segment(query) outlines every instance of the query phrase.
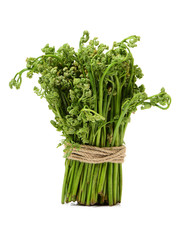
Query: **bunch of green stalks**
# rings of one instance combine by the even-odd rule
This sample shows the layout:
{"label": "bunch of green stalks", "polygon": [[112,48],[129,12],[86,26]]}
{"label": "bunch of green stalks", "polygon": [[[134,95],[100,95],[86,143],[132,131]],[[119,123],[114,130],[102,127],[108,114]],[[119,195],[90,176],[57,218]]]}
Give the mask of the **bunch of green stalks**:
{"label": "bunch of green stalks", "polygon": [[166,109],[170,106],[171,100],[170,96],[166,93],[164,88],[157,94],[149,97],[145,92],[145,88],[143,84],[138,85],[138,80],[144,76],[139,66],[134,64],[134,59],[130,49],[136,47],[140,37],[134,35],[124,39],[120,42],[114,42],[111,49],[104,44],[100,44],[96,37],[89,41],[89,32],[85,30],[80,40],[78,51],[75,51],[69,44],[65,44],[56,51],[54,47],[50,47],[48,44],[42,49],[43,55],[36,58],[27,58],[27,63],[26,68],[17,73],[13,79],[9,83],[10,87],[20,88],[22,81],[22,73],[27,72],[27,78],[32,78],[34,73],[39,74],[39,86],[34,87],[34,92],[39,96],[47,100],[49,109],[55,114],[55,119],[50,122],[56,129],[62,133],[63,139],[59,145],[60,146],[68,142],[70,147],[65,147],[65,173],[62,191],[62,203],[76,201],[80,204],[85,205],[114,205],[121,202],[122,190],[122,163],[86,163],[68,159],[69,154],[74,146],[89,145],[100,147],[115,147],[123,145],[126,128],[130,120],[132,113],[136,112],[139,106],[143,109],[148,109],[155,106],[161,109]]}

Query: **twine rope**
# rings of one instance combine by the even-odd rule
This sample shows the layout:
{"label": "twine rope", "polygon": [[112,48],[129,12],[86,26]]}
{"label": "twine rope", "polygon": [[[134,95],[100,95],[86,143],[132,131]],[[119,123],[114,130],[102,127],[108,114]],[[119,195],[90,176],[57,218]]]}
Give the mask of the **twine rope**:
{"label": "twine rope", "polygon": [[126,148],[123,144],[123,146],[115,147],[99,147],[87,145],[80,145],[80,147],[79,149],[73,148],[71,153],[68,157],[68,159],[75,160],[86,163],[94,163],[94,164],[110,162],[113,163],[123,163],[124,161],[125,156]]}

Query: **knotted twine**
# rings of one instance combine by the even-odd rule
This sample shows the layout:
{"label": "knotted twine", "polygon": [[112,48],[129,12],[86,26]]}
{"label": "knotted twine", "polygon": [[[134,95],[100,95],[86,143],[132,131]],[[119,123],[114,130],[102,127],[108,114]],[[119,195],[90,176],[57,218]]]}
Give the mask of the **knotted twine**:
{"label": "knotted twine", "polygon": [[67,158],[73,160],[75,160],[86,163],[92,163],[96,164],[109,162],[114,163],[123,163],[124,161],[125,156],[126,148],[125,146],[113,147],[99,147],[87,145],[80,145],[80,148],[73,148],[70,154]]}

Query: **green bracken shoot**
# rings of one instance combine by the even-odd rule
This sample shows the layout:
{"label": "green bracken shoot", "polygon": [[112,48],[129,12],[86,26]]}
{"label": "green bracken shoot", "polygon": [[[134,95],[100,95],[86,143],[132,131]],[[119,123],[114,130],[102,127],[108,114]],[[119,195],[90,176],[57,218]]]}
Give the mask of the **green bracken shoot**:
{"label": "green bracken shoot", "polygon": [[55,119],[50,122],[56,129],[62,133],[63,139],[58,146],[67,143],[65,149],[65,173],[62,191],[62,203],[76,201],[80,204],[85,205],[92,205],[96,204],[103,205],[114,205],[121,202],[122,190],[122,164],[112,163],[91,164],[67,159],[73,147],[80,147],[80,144],[94,145],[100,147],[111,147],[123,145],[124,134],[132,113],[136,112],[139,106],[143,109],[148,109],[154,106],[163,109],[168,109],[171,102],[170,96],[166,93],[164,88],[157,94],[149,97],[145,92],[145,88],[143,84],[139,85],[137,81],[143,77],[143,73],[139,66],[134,64],[134,59],[130,49],[136,47],[140,37],[134,35],[127,38],[120,42],[114,42],[111,49],[104,44],[100,44],[97,38],[89,40],[89,32],[85,30],[80,40],[78,51],[75,51],[69,44],[65,44],[56,51],[54,47],[50,47],[48,44],[42,49],[43,55],[36,58],[27,58],[27,63],[25,68],[16,74],[9,84],[11,88],[19,89],[22,82],[22,73],[27,72],[27,78],[32,78],[34,73],[39,74],[39,87],[34,87],[34,92],[39,96],[46,99],[50,110],[55,114]]}

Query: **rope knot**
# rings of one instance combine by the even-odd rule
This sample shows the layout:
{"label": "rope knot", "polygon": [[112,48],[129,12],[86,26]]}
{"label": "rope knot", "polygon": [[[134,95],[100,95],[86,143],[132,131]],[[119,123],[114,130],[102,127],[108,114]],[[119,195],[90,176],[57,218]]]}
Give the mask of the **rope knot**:
{"label": "rope knot", "polygon": [[123,163],[124,161],[125,156],[126,148],[123,144],[123,146],[115,147],[99,147],[88,145],[80,145],[80,148],[78,149],[74,147],[71,152],[71,153],[68,157],[68,159],[75,160],[86,163],[91,163],[96,164],[108,162],[115,163]]}

